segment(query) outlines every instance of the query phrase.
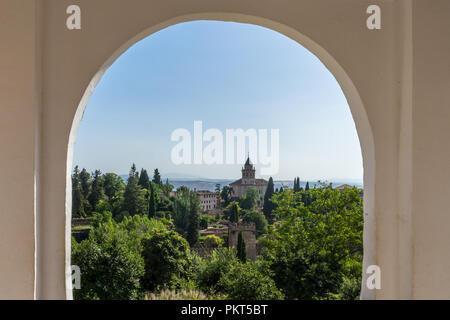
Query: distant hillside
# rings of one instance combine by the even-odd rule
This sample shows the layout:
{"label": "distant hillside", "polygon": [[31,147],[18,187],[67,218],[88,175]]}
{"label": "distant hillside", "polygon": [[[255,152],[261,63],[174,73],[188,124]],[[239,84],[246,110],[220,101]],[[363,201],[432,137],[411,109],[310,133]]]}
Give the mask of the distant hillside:
{"label": "distant hillside", "polygon": [[[212,179],[193,177],[188,177],[180,175],[180,177],[176,178],[169,178],[169,183],[173,185],[175,189],[181,186],[185,186],[192,190],[204,190],[215,191],[216,184],[220,184],[222,189],[223,185],[224,186],[228,185],[236,179]],[[334,187],[344,184],[355,186],[359,188],[363,187],[362,183],[353,181],[344,181],[346,180],[339,181],[331,181]],[[274,182],[275,188],[286,187],[291,188],[293,187],[293,181],[285,180],[275,180]],[[126,182],[129,175],[120,175],[121,178]],[[318,185],[317,182],[310,181],[310,187],[312,188],[316,185]],[[301,181],[301,187],[305,187],[307,181]],[[165,183],[166,177],[163,176],[162,179]]]}

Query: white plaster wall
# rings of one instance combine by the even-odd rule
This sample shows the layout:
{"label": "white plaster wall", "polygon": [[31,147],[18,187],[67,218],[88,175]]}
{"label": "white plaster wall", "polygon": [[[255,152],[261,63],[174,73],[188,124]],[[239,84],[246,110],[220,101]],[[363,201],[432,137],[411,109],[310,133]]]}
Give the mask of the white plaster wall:
{"label": "white plaster wall", "polygon": [[450,299],[450,141],[450,1],[440,0],[431,2],[415,1],[413,19],[414,51],[413,124],[413,194],[412,198],[413,218],[413,262],[412,267],[414,271],[413,286],[413,297],[419,299]]}
{"label": "white plaster wall", "polygon": [[[0,1],[0,157],[0,299],[33,299],[35,283],[35,223],[34,219],[35,201],[34,195],[35,171],[35,121],[38,116],[37,89],[36,85],[37,75],[36,65],[35,6],[32,1],[24,3],[12,0]],[[11,29],[4,27],[8,25],[13,27]]]}

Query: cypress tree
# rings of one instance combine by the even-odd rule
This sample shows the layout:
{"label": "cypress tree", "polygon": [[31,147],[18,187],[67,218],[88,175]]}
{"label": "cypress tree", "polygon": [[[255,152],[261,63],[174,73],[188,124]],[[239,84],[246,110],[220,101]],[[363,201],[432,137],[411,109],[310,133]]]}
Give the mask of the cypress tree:
{"label": "cypress tree", "polygon": [[300,181],[299,177],[298,177],[294,179],[294,192],[299,192],[300,190]]}
{"label": "cypress tree", "polygon": [[80,217],[85,217],[84,204],[84,199],[80,183],[79,171],[78,166],[75,166],[73,175],[72,176],[72,216],[75,217],[82,218]]}
{"label": "cypress tree", "polygon": [[233,191],[232,187],[228,186],[224,186],[222,189],[222,191],[220,193],[220,197],[222,201],[219,201],[219,202],[223,208],[227,207],[231,202],[232,197],[233,195]]}
{"label": "cypress tree", "polygon": [[150,218],[152,218],[156,217],[157,206],[156,204],[155,191],[153,185],[150,184],[150,193],[149,208],[149,212],[148,214]]}
{"label": "cypress tree", "polygon": [[173,186],[169,184],[169,181],[167,177],[165,184],[162,186],[162,190],[164,194],[166,197],[170,197],[170,194],[173,189]]}
{"label": "cypress tree", "polygon": [[189,198],[190,202],[189,215],[186,239],[192,248],[197,242],[199,237],[199,227],[200,229],[199,220],[199,214],[200,204],[198,196],[195,192],[189,191]]}
{"label": "cypress tree", "polygon": [[103,198],[104,194],[102,182],[101,177],[101,172],[100,170],[96,170],[93,174],[93,178],[91,190],[88,200],[92,209],[92,211],[95,211],[95,209],[100,200]]}
{"label": "cypress tree", "polygon": [[151,180],[159,186],[162,186],[162,182],[160,174],[158,169],[156,168],[154,171],[154,173],[153,180]]}
{"label": "cypress tree", "polygon": [[145,189],[150,190],[150,179],[148,175],[147,170],[143,169],[142,168],[139,177],[138,185]]}
{"label": "cypress tree", "polygon": [[239,220],[239,210],[238,205],[235,201],[232,206],[231,216],[230,217],[230,221],[233,222],[237,223]]}
{"label": "cypress tree", "polygon": [[302,200],[305,205],[305,206],[309,206],[311,203],[311,196],[309,192],[308,192],[310,189],[309,182],[307,182],[305,186],[305,192],[303,196],[302,195]]}
{"label": "cypress tree", "polygon": [[113,173],[107,173],[102,175],[102,176],[103,187],[104,193],[110,203],[112,203],[113,199],[117,197],[120,191],[124,190],[126,185],[121,177]]}
{"label": "cypress tree", "polygon": [[124,210],[127,211],[130,215],[134,215],[139,213],[140,208],[139,203],[139,197],[140,189],[138,183],[138,175],[135,164],[133,164],[130,171],[128,179],[126,188],[124,194],[124,203],[123,201]]}
{"label": "cypress tree", "polygon": [[92,180],[91,176],[84,167],[79,175],[80,185],[82,196],[82,201],[83,209],[85,213],[85,215],[89,215],[92,211],[92,208],[88,200],[91,188]]}
{"label": "cypress tree", "polygon": [[91,177],[90,175],[85,168],[83,168],[79,175],[81,188],[82,193],[84,198],[87,199],[89,195],[90,191],[91,183]]}
{"label": "cypress tree", "polygon": [[244,263],[247,261],[247,257],[246,246],[245,241],[242,234],[242,231],[239,231],[238,235],[237,252],[237,256],[240,261]]}
{"label": "cypress tree", "polygon": [[221,186],[220,184],[216,184],[215,189],[216,197],[217,207],[220,208],[221,206]]}
{"label": "cypress tree", "polygon": [[274,203],[270,200],[274,193],[274,186],[273,179],[271,176],[269,179],[268,186],[265,193],[264,197],[263,212],[265,216],[268,221],[271,221],[272,212],[274,208]]}

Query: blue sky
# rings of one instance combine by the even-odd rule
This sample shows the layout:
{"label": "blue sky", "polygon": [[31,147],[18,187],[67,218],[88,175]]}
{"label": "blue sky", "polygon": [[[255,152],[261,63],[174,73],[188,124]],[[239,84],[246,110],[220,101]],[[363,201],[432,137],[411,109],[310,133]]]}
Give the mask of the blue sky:
{"label": "blue sky", "polygon": [[225,133],[225,129],[280,129],[280,169],[275,179],[289,179],[298,176],[303,180],[350,179],[362,180],[362,158],[356,130],[346,99],[335,78],[316,57],[296,42],[274,31],[257,26],[227,22],[197,21],[172,26],[150,36],[134,45],[111,66],[98,85],[88,103],[76,140],[74,164],[92,171],[99,168],[104,172],[127,173],[132,163],[151,170],[158,167],[162,175],[176,173],[211,178],[235,178],[240,176],[241,165],[174,165],[169,157],[175,144],[169,137],[176,128],[185,128],[192,132],[194,120],[202,120],[204,129],[217,128]]}

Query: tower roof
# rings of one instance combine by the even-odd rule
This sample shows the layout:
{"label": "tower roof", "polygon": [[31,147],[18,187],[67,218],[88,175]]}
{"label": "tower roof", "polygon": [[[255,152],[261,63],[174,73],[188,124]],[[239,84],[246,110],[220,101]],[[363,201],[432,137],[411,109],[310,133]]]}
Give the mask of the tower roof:
{"label": "tower roof", "polygon": [[248,165],[252,165],[250,161],[249,155],[245,163],[246,167]]}

